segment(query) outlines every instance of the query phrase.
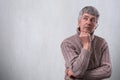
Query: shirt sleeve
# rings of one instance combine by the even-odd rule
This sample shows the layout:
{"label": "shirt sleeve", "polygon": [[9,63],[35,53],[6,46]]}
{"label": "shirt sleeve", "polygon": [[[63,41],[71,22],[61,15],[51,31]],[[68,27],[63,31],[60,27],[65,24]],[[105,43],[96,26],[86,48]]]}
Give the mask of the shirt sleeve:
{"label": "shirt sleeve", "polygon": [[75,77],[82,77],[86,71],[86,70],[88,66],[91,53],[91,52],[83,48],[82,48],[80,53],[76,53],[75,48],[74,44],[73,46],[72,43],[68,41],[64,41],[61,45],[62,52],[65,60],[66,66],[66,68],[68,68],[74,73]]}
{"label": "shirt sleeve", "polygon": [[86,71],[85,76],[85,78],[92,80],[96,80],[100,79],[109,78],[111,75],[112,69],[110,57],[109,53],[109,49],[107,44],[106,41],[103,45],[102,50],[102,54],[101,63],[100,67],[99,67],[95,69]]}

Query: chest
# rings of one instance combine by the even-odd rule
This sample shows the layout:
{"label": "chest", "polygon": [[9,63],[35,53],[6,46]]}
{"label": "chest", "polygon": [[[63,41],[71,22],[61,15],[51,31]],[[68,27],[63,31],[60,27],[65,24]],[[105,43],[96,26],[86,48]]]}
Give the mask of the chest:
{"label": "chest", "polygon": [[88,69],[93,69],[99,67],[101,64],[102,54],[101,45],[96,44],[92,44],[92,48],[91,46],[92,49],[91,50],[92,54],[91,54],[89,62]]}
{"label": "chest", "polygon": [[[101,44],[96,43],[98,44],[94,43],[92,43],[91,47],[91,51],[92,53],[90,57],[88,68],[89,69],[93,69],[99,67],[101,63],[102,53],[101,47],[102,49]],[[76,51],[76,53],[79,55],[81,53],[82,45],[80,42],[78,46],[77,44]]]}

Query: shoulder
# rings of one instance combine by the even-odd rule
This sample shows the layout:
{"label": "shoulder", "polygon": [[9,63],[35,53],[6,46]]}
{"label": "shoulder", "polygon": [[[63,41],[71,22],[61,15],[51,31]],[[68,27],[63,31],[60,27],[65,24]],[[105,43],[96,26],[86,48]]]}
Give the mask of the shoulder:
{"label": "shoulder", "polygon": [[102,45],[100,46],[104,45],[107,45],[107,41],[103,38],[99,36],[96,36],[95,34],[94,39],[94,40],[97,45]]}
{"label": "shoulder", "polygon": [[95,40],[104,42],[105,41],[106,43],[106,40],[102,37],[96,35],[94,36]]}
{"label": "shoulder", "polygon": [[62,42],[75,42],[73,41],[79,37],[77,34],[76,34],[73,35],[68,37],[63,40]]}
{"label": "shoulder", "polygon": [[61,45],[75,45],[79,40],[79,36],[76,34],[73,35],[67,38],[62,41]]}

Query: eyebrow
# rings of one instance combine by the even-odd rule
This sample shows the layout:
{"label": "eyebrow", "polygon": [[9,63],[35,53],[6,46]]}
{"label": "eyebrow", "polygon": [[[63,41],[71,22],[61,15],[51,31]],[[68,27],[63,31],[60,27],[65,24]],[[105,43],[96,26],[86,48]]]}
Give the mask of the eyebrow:
{"label": "eyebrow", "polygon": [[[82,16],[85,17],[89,18],[89,16],[87,15]],[[94,16],[90,18],[95,19],[96,19]]]}
{"label": "eyebrow", "polygon": [[86,15],[85,15],[82,17],[90,17]]}

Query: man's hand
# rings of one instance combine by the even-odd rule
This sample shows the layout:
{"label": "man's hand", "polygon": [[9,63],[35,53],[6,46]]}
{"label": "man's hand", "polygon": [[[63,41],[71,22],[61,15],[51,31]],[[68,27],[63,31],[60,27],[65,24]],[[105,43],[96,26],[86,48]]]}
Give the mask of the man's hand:
{"label": "man's hand", "polygon": [[70,69],[67,69],[66,72],[69,77],[75,77],[73,73]]}
{"label": "man's hand", "polygon": [[83,48],[89,50],[90,50],[91,46],[91,36],[89,32],[85,31],[81,31],[80,35],[79,36],[82,41],[83,45]]}

